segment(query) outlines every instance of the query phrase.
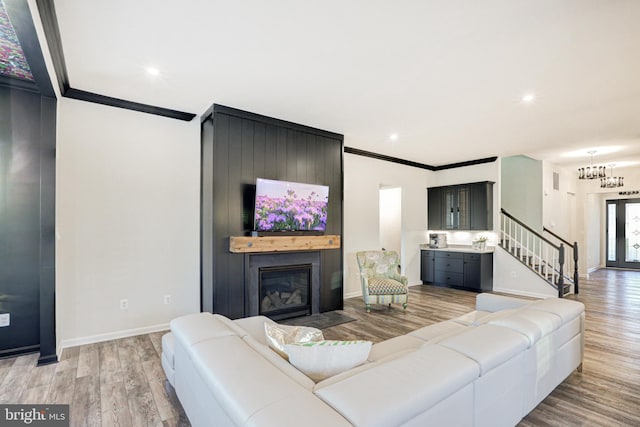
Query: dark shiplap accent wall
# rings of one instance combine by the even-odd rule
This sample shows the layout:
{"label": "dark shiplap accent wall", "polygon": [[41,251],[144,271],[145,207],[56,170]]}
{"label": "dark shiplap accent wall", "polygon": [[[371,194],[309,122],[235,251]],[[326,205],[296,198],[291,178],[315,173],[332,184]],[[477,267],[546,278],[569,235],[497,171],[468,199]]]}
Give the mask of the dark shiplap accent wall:
{"label": "dark shiplap accent wall", "polygon": [[42,96],[31,92],[0,87],[0,296],[0,311],[11,313],[11,326],[0,328],[0,357],[27,352],[40,351],[39,365],[56,361],[55,344],[55,197],[56,99]]}
{"label": "dark shiplap accent wall", "polygon": [[[204,117],[202,124],[202,224],[201,246],[202,280],[201,286],[202,309],[236,318],[245,316],[244,255],[229,253],[229,237],[247,235],[251,232],[256,178],[263,178],[328,185],[330,189],[326,234],[342,235],[343,210],[342,135],[214,104],[212,115]],[[342,249],[321,251],[321,290],[320,311],[342,309],[343,293],[342,266]]]}

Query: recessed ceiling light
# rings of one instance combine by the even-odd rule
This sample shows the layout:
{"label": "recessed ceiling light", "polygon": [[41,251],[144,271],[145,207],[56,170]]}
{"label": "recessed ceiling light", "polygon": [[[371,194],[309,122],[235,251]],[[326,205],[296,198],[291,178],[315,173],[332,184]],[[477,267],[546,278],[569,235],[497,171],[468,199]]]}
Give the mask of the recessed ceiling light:
{"label": "recessed ceiling light", "polygon": [[535,99],[535,94],[533,93],[528,93],[522,96],[522,102],[526,103],[530,103],[534,101]]}
{"label": "recessed ceiling light", "polygon": [[394,141],[398,140],[399,136],[397,133],[392,133],[389,135],[389,139],[392,141]]}
{"label": "recessed ceiling light", "polygon": [[161,73],[160,72],[157,68],[153,67],[147,67],[146,70],[147,73],[152,76],[157,76]]}

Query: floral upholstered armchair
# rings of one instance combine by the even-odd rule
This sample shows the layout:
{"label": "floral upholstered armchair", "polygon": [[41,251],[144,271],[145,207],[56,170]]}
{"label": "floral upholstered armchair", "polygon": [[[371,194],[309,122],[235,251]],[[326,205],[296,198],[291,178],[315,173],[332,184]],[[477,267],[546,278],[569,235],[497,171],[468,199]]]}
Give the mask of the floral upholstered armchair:
{"label": "floral upholstered armchair", "polygon": [[356,253],[360,274],[363,295],[366,311],[370,312],[371,308],[371,304],[388,304],[390,308],[392,303],[400,303],[406,310],[408,298],[408,280],[406,276],[402,276],[398,273],[399,267],[399,257],[397,252],[393,251],[362,251]]}

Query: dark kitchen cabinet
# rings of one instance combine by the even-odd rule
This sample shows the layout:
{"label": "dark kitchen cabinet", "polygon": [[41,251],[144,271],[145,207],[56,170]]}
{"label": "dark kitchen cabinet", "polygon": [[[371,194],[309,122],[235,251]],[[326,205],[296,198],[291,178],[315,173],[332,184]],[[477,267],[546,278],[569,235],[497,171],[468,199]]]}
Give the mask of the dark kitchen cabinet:
{"label": "dark kitchen cabinet", "polygon": [[444,187],[428,188],[427,198],[428,202],[428,228],[431,230],[444,230],[443,222],[444,216]]}
{"label": "dark kitchen cabinet", "polygon": [[477,253],[441,250],[421,250],[421,279],[424,285],[430,283],[476,291],[480,292],[492,290],[493,267],[493,253],[489,252]]}
{"label": "dark kitchen cabinet", "polygon": [[493,230],[493,182],[481,182],[469,184],[469,203],[470,207],[469,224],[469,230]]}
{"label": "dark kitchen cabinet", "polygon": [[489,230],[493,228],[493,182],[472,183],[441,187],[434,187],[428,188],[428,229],[433,230]]}
{"label": "dark kitchen cabinet", "polygon": [[463,286],[468,289],[483,291],[492,291],[493,265],[493,253],[464,253],[463,262],[463,273],[464,279]]}
{"label": "dark kitchen cabinet", "polygon": [[429,250],[421,250],[421,280],[423,283],[428,282],[434,282],[435,262],[435,251]]}

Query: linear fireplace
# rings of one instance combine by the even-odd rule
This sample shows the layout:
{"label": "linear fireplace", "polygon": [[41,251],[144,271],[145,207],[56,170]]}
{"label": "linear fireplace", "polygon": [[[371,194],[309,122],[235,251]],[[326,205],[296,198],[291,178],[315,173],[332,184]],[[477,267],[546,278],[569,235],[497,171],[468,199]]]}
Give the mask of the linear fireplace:
{"label": "linear fireplace", "polygon": [[301,252],[246,254],[247,259],[245,276],[247,279],[245,291],[245,310],[248,316],[264,315],[276,320],[319,313],[320,300],[320,251],[305,251]]}

